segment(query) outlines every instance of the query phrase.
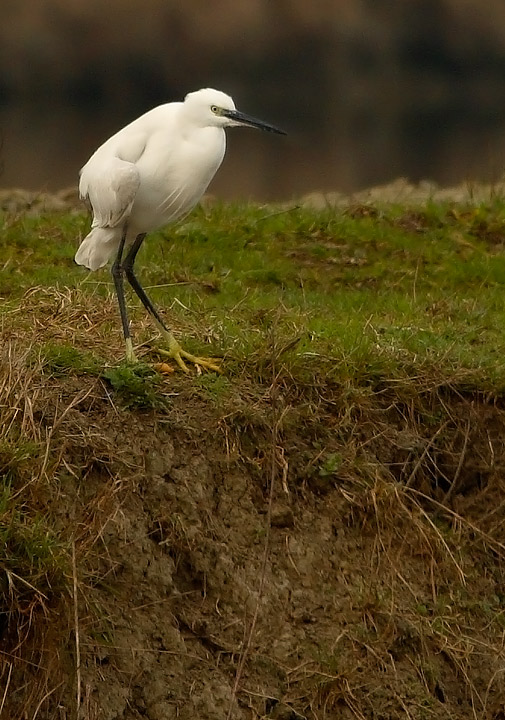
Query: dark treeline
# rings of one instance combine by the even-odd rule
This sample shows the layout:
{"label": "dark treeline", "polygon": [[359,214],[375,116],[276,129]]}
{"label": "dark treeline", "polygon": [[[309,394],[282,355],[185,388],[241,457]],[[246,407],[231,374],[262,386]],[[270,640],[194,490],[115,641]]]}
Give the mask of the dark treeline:
{"label": "dark treeline", "polygon": [[380,170],[387,161],[392,171],[403,172],[403,157],[408,156],[407,170],[416,175],[415,167],[430,154],[441,156],[440,163],[457,162],[458,152],[443,145],[462,132],[462,144],[471,129],[498,130],[489,143],[500,147],[505,120],[505,5],[501,0],[328,0],[217,0],[211,3],[195,0],[179,3],[166,0],[3,0],[0,30],[0,109],[14,106],[37,107],[27,124],[36,123],[38,114],[56,105],[108,114],[120,123],[157,103],[179,98],[189,90],[212,84],[238,96],[241,106],[287,126],[310,146],[317,142],[342,165],[366,156],[367,172],[350,170],[339,179],[347,187],[380,179]]}
{"label": "dark treeline", "polygon": [[310,107],[321,103],[366,109],[366,104],[375,104],[377,94],[397,105],[422,106],[424,112],[450,109],[491,117],[501,107],[505,93],[505,5],[499,0],[390,0],[315,0],[309,4],[302,0],[255,0],[177,3],[166,0],[49,0],[3,0],[3,20],[0,26],[0,96],[3,103],[29,98],[41,100],[55,94],[72,103],[129,103],[140,106],[174,96],[216,78],[247,96],[263,95],[267,105],[282,101],[286,114],[298,109],[300,122],[310,121]]}

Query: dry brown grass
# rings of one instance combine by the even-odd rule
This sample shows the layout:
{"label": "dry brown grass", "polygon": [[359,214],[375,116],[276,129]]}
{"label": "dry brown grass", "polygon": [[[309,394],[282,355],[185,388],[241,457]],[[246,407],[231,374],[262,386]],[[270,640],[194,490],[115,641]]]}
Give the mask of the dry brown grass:
{"label": "dry brown grass", "polygon": [[[312,720],[332,718],[438,718],[498,720],[504,707],[503,674],[505,665],[503,596],[505,551],[503,485],[505,413],[499,401],[419,378],[385,385],[376,393],[365,387],[299,382],[275,348],[256,374],[245,369],[225,386],[175,376],[164,380],[163,392],[173,398],[169,411],[128,411],[103,377],[103,365],[56,367],[48,346],[84,347],[97,357],[120,358],[122,351],[114,299],[35,287],[3,322],[0,362],[0,470],[11,490],[0,521],[19,537],[1,574],[4,582],[0,706],[10,719],[47,718],[59,703],[63,717],[99,718],[106,700],[96,692],[101,683],[133,687],[135,674],[155,672],[146,657],[155,656],[167,679],[174,672],[188,703],[200,676],[209,683],[218,672],[227,688],[225,711],[231,706],[236,717],[264,718],[268,697]],[[161,623],[174,645],[152,643],[152,628],[131,640],[124,627],[141,622]],[[24,564],[34,530],[52,541],[36,563]],[[270,528],[271,506],[288,506],[294,519],[283,526]],[[169,591],[149,574],[150,564],[173,575]],[[282,653],[274,645],[287,627],[295,640]],[[284,591],[280,576],[300,605],[277,602]],[[133,598],[134,583],[140,584],[149,575],[141,600]],[[223,555],[234,570],[228,576],[218,563]],[[172,442],[177,463],[164,455]],[[314,553],[311,563],[305,562],[304,547]],[[133,566],[144,563],[138,577]],[[194,678],[189,691],[183,681]]]}
{"label": "dry brown grass", "polygon": [[[35,719],[42,703],[54,693],[62,683],[53,684],[59,673],[59,653],[54,647],[55,628],[51,622],[61,609],[54,595],[62,585],[64,569],[64,553],[50,529],[41,521],[44,487],[48,480],[48,459],[50,440],[37,423],[34,413],[41,397],[40,366],[29,362],[30,349],[11,342],[2,345],[0,361],[0,417],[2,497],[0,516],[3,549],[1,565],[2,607],[2,657],[3,707],[7,698],[17,697],[19,702],[20,716],[29,709]],[[25,678],[25,691],[20,693],[19,677]],[[10,714],[13,707],[12,701],[7,707]]]}

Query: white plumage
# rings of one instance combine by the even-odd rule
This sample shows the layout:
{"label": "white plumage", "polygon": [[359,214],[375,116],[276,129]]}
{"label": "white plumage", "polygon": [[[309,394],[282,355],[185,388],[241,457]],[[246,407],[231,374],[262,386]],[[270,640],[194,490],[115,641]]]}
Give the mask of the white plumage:
{"label": "white plumage", "polygon": [[152,109],[119,131],[98,148],[81,170],[79,188],[81,197],[89,199],[93,210],[92,230],[82,243],[75,257],[76,262],[93,270],[105,265],[118,249],[124,222],[128,222],[127,246],[138,234],[149,232],[176,220],[191,210],[199,201],[222,162],[226,146],[223,117],[211,113],[211,106],[235,110],[233,100],[223,92],[206,89],[189,94],[184,102],[169,103]]}
{"label": "white plumage", "polygon": [[112,272],[118,297],[128,360],[135,360],[131,340],[122,279],[127,278],[169,344],[169,354],[186,370],[182,357],[216,370],[215,365],[183,351],[145,293],[133,271],[133,264],[145,234],[180,218],[193,209],[205,191],[222,162],[226,147],[225,127],[245,125],[285,134],[275,127],[237,111],[231,97],[220,91],[207,88],[188,94],[184,101],[161,105],[147,112],[116,133],[98,148],[81,170],[79,188],[81,197],[89,200],[93,213],[91,230],[81,243],[75,256],[75,262],[92,270],[100,268],[115,256]]}

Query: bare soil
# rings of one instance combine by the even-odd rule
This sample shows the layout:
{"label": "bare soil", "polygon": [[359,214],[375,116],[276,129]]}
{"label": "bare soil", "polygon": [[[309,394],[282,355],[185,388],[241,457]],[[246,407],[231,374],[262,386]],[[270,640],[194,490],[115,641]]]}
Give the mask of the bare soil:
{"label": "bare soil", "polygon": [[48,442],[43,475],[23,487],[27,500],[54,523],[61,538],[75,547],[75,563],[65,568],[68,583],[39,594],[3,628],[4,663],[0,677],[1,718],[133,720],[296,719],[479,718],[502,720],[505,716],[503,629],[504,573],[503,482],[505,413],[497,399],[465,395],[460,388],[429,388],[412,396],[391,388],[296,387],[281,373],[274,382],[236,384],[234,397],[224,405],[179,373],[166,380],[171,390],[167,410],[128,410],[104,380],[90,377],[33,377],[37,390],[31,416]]}

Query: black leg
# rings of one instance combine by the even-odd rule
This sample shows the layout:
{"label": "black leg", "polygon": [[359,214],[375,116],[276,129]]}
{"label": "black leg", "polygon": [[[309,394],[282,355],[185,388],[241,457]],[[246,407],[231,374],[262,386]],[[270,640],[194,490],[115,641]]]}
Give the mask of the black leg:
{"label": "black leg", "polygon": [[128,253],[122,265],[127,278],[131,286],[139,298],[146,309],[166,332],[170,332],[159,313],[145,292],[134,272],[133,268],[135,260],[146,234],[145,233],[137,236]]}
{"label": "black leg", "polygon": [[133,347],[131,338],[129,320],[125,301],[123,275],[124,271],[122,260],[127,234],[127,226],[125,225],[122,234],[116,258],[111,268],[111,271],[117,295],[122,325],[124,337],[126,344],[126,352],[128,361],[134,359]]}
{"label": "black leg", "polygon": [[[181,369],[188,372],[184,359],[213,371],[221,372],[215,362],[195,356],[183,350],[147,295],[142,287],[133,270],[135,260],[146,234],[140,234],[135,239],[124,260],[121,263],[122,251],[124,247],[123,241],[115,265],[119,264],[115,271],[119,277],[116,289],[120,283],[122,289],[122,274],[125,274],[131,286],[154,321],[168,346],[167,350],[159,350],[159,352],[175,360]],[[127,341],[127,354],[128,352],[128,339]],[[133,357],[133,349],[131,351]]]}
{"label": "black leg", "polygon": [[125,225],[121,238],[117,254],[114,262],[111,268],[111,271],[117,295],[121,318],[124,336],[126,339],[130,337],[130,332],[129,323],[124,293],[122,258],[126,239],[127,229]]}

